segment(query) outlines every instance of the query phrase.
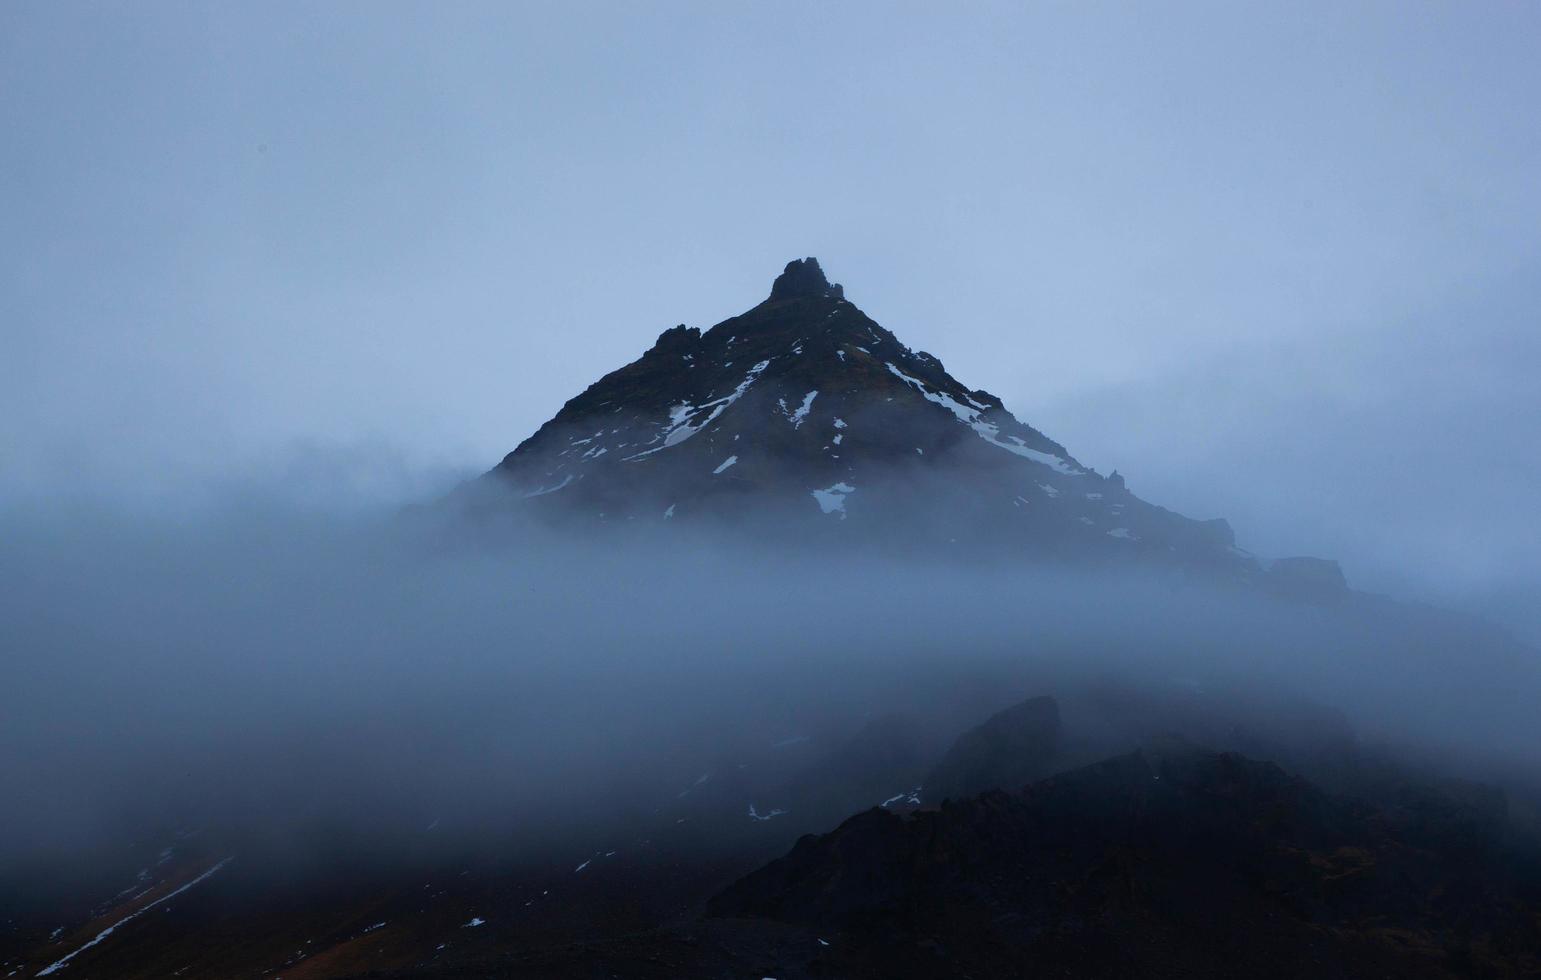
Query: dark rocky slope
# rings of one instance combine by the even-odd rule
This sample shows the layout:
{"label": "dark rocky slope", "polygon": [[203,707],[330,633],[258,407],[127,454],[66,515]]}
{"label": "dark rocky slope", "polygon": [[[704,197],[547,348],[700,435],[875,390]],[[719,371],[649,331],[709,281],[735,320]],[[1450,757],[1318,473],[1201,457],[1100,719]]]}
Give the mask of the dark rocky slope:
{"label": "dark rocky slope", "polygon": [[[1231,715],[1150,702],[1122,691],[1135,730],[1161,725],[1220,734],[1289,756],[1311,759],[1344,790],[1334,793],[1274,763],[1201,747],[1179,735],[1145,737],[1131,750],[1063,770],[1069,755],[1128,737],[1087,736],[1063,720],[1055,700],[1037,697],[998,713],[957,738],[930,776],[997,788],[941,801],[902,794],[850,817],[829,833],[805,836],[786,854],[655,928],[599,931],[564,944],[532,943],[467,961],[434,963],[388,976],[713,977],[957,977],[1073,976],[1186,977],[1525,977],[1541,968],[1541,858],[1534,833],[1515,821],[1503,792],[1415,772],[1357,744],[1339,719],[1321,716],[1327,732],[1312,731],[1311,706],[1274,705],[1280,723],[1240,732]],[[881,768],[910,758],[906,726],[884,721],[835,755],[860,769],[865,759]],[[832,787],[855,770],[815,765],[807,776]],[[1024,771],[1058,770],[1056,774],[1017,785]]]}
{"label": "dark rocky slope", "polygon": [[[1418,976],[1525,975],[1541,967],[1535,864],[1500,852],[1499,838],[1439,819],[1408,822],[1363,802],[1332,797],[1269,763],[1162,739],[1139,751],[1049,778],[1015,793],[991,791],[976,798],[902,816],[880,810],[860,814],[826,836],[805,838],[788,856],[741,880],[711,903],[712,916],[793,924],[839,943],[824,955],[830,976]],[[1424,806],[1441,813],[1438,794]]]}

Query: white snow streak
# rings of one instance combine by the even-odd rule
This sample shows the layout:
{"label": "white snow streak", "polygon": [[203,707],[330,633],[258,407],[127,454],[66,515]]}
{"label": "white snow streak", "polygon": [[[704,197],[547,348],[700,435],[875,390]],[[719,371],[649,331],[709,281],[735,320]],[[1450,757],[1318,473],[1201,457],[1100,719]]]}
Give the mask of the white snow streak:
{"label": "white snow streak", "polygon": [[891,362],[885,362],[890,372],[915,388],[925,399],[948,409],[962,422],[968,425],[985,441],[1014,454],[1041,463],[1067,475],[1080,475],[1081,471],[1078,467],[1055,455],[1032,449],[1016,436],[1001,437],[999,426],[982,418],[981,409],[965,406],[949,395],[929,390],[923,382],[906,374]]}
{"label": "white snow streak", "polygon": [[65,966],[74,957],[103,941],[118,928],[141,915],[148,910],[173,898],[212,876],[229,863],[232,858],[227,857],[194,879],[164,896],[146,905],[98,933],[92,940],[37,973],[39,977],[53,974]]}
{"label": "white snow streak", "polygon": [[553,486],[539,489],[525,494],[524,497],[528,499],[555,492],[563,488],[572,482],[573,476],[569,474],[563,478],[561,482]]}
{"label": "white snow streak", "polygon": [[807,393],[799,407],[789,416],[794,428],[798,428],[807,417],[811,409],[812,404],[818,393],[817,389]]}
{"label": "white snow streak", "polygon": [[[743,395],[769,364],[770,360],[763,360],[750,369],[741,383],[728,395],[697,407],[685,402],[670,409],[669,423],[661,435],[664,445],[627,457],[627,461],[640,459],[685,441],[709,424]],[[699,417],[706,412],[705,418]]]}

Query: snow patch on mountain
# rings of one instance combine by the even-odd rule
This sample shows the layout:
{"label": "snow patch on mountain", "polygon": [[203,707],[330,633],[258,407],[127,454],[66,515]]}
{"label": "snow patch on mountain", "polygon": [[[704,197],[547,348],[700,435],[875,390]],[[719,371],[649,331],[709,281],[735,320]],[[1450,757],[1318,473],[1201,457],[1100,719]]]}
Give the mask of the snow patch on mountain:
{"label": "snow patch on mountain", "polygon": [[74,957],[104,941],[116,930],[149,910],[166,902],[185,892],[215,874],[227,865],[233,859],[228,856],[200,875],[166,895],[148,904],[101,931],[87,943],[46,967],[36,975],[40,977],[53,974],[64,968]]}
{"label": "snow patch on mountain", "polygon": [[818,390],[808,391],[800,405],[789,417],[794,428],[799,428],[810,412],[813,403],[818,394]]}
{"label": "snow patch on mountain", "polygon": [[770,360],[762,360],[752,367],[743,380],[730,394],[697,407],[684,402],[670,409],[669,422],[654,441],[662,440],[662,445],[625,458],[629,461],[640,459],[684,442],[708,425],[741,397],[770,364]]}
{"label": "snow patch on mountain", "polygon": [[846,515],[845,508],[845,498],[855,491],[855,487],[842,481],[827,488],[811,491],[811,495],[815,498],[824,514],[837,513],[843,520]]}
{"label": "snow patch on mountain", "polygon": [[977,408],[965,406],[946,393],[933,391],[921,381],[908,375],[891,362],[885,362],[890,372],[916,389],[924,398],[949,410],[961,422],[969,426],[985,441],[1007,451],[1050,467],[1065,475],[1081,475],[1083,471],[1078,467],[1055,455],[1030,448],[1017,436],[1001,437],[999,426],[983,419],[980,413],[989,406]]}

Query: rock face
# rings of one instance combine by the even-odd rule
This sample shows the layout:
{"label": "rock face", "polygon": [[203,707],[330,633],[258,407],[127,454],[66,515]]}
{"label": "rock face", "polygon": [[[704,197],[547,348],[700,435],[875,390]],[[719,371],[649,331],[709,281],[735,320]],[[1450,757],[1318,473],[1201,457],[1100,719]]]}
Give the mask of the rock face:
{"label": "rock face", "polygon": [[783,272],[774,282],[768,302],[772,303],[809,297],[831,297],[837,299],[844,298],[841,285],[829,283],[816,258],[810,257],[802,260],[794,260],[788,263]]}
{"label": "rock face", "polygon": [[812,257],[790,262],[760,304],[703,332],[683,325],[666,330],[642,357],[602,378],[572,400],[479,482],[538,514],[592,521],[770,523],[788,539],[866,536],[888,547],[899,541],[921,547],[1095,560],[1132,557],[1216,569],[1246,577],[1258,572],[1223,521],[1197,522],[1145,502],[1129,491],[1122,476],[1104,476],[1078,462],[1065,447],[1011,415],[997,397],[954,380],[935,356],[907,347],[848,300]]}
{"label": "rock face", "polygon": [[1058,753],[1061,734],[1061,720],[1057,702],[1052,697],[1035,697],[1000,712],[981,725],[961,735],[924,782],[927,800],[962,799],[993,789],[1016,790],[1047,774]]}
{"label": "rock face", "polygon": [[[1017,976],[1029,963],[1035,976],[1406,976],[1523,975],[1541,960],[1541,931],[1530,896],[1478,836],[1469,840],[1326,795],[1275,766],[1170,740],[1048,779],[1015,793],[991,791],[976,798],[902,816],[876,809],[855,816],[828,835],[803,838],[787,856],[744,878],[713,900],[709,913],[728,921],[771,921],[833,938],[819,976]],[[1441,802],[1424,802],[1422,810],[1440,812]]]}

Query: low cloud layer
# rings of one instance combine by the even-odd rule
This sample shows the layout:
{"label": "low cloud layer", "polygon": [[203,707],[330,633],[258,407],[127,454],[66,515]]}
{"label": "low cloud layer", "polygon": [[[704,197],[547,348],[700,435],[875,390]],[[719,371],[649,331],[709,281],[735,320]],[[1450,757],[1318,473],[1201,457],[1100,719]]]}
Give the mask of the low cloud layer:
{"label": "low cloud layer", "polygon": [[1243,545],[1265,555],[1314,554],[1339,559],[1355,586],[1470,610],[1495,618],[1536,642],[1541,639],[1541,553],[1537,539],[1534,488],[1541,484],[1541,460],[1534,451],[1541,396],[1522,374],[1541,359],[1541,340],[1533,326],[1536,291],[1526,281],[1499,280],[1377,329],[1337,332],[1325,324],[1306,339],[1242,347],[1130,382],[1031,407],[1026,411],[1094,465],[1121,468],[1138,494],[1197,517],[1226,516]]}
{"label": "low cloud layer", "polygon": [[496,544],[391,509],[347,512],[294,504],[295,494],[248,490],[189,513],[75,504],[13,509],[4,517],[0,778],[10,803],[0,815],[0,866],[63,861],[140,827],[200,824],[279,841],[320,831],[378,840],[443,818],[469,837],[536,841],[562,827],[608,820],[686,785],[727,746],[848,733],[869,717],[900,709],[943,726],[970,723],[1018,698],[1106,678],[1149,687],[1265,691],[1338,708],[1366,735],[1485,759],[1504,769],[1530,758],[1540,732],[1532,710],[1536,670],[1482,633],[1408,619],[1271,603],[1238,593],[1139,577],[810,555],[703,539],[675,526],[668,535],[575,541],[533,528],[507,528]]}

